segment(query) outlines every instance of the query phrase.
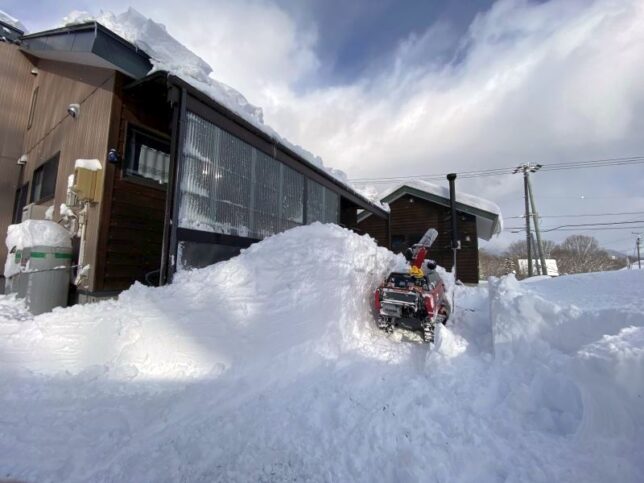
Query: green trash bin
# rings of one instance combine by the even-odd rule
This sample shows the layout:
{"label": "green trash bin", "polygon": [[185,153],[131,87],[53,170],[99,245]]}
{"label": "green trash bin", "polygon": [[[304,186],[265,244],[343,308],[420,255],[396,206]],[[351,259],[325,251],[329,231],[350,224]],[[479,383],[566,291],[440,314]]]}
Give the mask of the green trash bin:
{"label": "green trash bin", "polygon": [[[7,277],[5,281],[5,289],[4,293],[7,294],[18,293],[19,291],[20,272],[19,271]],[[10,253],[6,256],[10,257],[14,257],[14,262],[16,267],[20,267],[22,250],[18,249],[14,252]]]}
{"label": "green trash bin", "polygon": [[71,276],[72,249],[68,248],[40,246],[24,247],[21,254],[21,270],[18,283],[18,297],[24,297],[29,310],[34,316],[50,311],[56,307],[66,307]]}

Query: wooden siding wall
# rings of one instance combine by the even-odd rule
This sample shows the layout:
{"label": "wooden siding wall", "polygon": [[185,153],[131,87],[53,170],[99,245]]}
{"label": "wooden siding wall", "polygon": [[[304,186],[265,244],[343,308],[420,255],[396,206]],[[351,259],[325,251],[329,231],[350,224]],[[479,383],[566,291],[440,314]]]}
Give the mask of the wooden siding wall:
{"label": "wooden siding wall", "polygon": [[23,153],[23,140],[26,129],[31,101],[34,77],[30,72],[33,66],[26,56],[21,53],[16,45],[0,41],[0,266],[4,266],[7,253],[4,239],[8,226],[11,222],[20,169],[17,165],[17,161]]}
{"label": "wooden siding wall", "polygon": [[[56,205],[56,217],[59,204],[66,202],[68,176],[74,172],[75,159],[97,159],[104,165],[106,155],[115,71],[79,65],[45,60],[34,60],[38,73],[33,79],[32,89],[39,89],[31,128],[25,132],[23,150],[29,157],[23,173],[23,181],[32,181],[33,171],[59,151],[60,155],[55,194],[54,199],[42,200],[39,205]],[[96,203],[89,208],[86,245],[84,263],[96,266],[96,249],[100,220],[100,204]],[[73,103],[80,104],[80,115],[74,119],[67,114],[67,107]],[[93,290],[95,269],[91,271],[89,289]]]}
{"label": "wooden siding wall", "polygon": [[388,221],[384,219],[372,215],[361,222],[358,222],[357,227],[357,232],[361,234],[368,234],[376,241],[378,245],[388,248],[390,247],[388,232]]}
{"label": "wooden siding wall", "polygon": [[[106,173],[104,217],[99,247],[100,252],[104,254],[97,270],[97,291],[116,291],[126,289],[136,281],[145,282],[145,275],[160,268],[166,193],[166,188],[159,185],[149,184],[123,176],[123,165],[118,166],[110,165]],[[135,95],[124,92],[122,88],[124,80],[120,75],[112,113],[114,121],[111,136],[111,144],[124,156],[126,148],[128,126],[131,125],[146,129],[170,141],[170,109],[164,97],[157,91],[148,94],[138,91]]]}
{"label": "wooden siding wall", "polygon": [[[359,223],[358,228],[371,235],[382,246],[390,248],[396,237],[404,237],[405,242],[402,249],[416,242],[428,228],[436,228],[439,234],[427,256],[449,270],[452,265],[452,251],[450,247],[451,231],[449,208],[407,195],[400,198],[390,204],[391,241],[387,234],[386,221],[371,216]],[[458,229],[461,242],[461,248],[457,255],[457,266],[458,278],[464,283],[478,283],[478,241],[476,227],[476,219],[471,215],[459,213]]]}

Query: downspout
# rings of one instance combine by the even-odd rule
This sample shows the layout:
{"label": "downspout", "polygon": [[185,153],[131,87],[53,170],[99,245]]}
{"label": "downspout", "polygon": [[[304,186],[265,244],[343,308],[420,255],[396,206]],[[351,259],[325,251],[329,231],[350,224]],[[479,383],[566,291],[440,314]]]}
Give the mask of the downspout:
{"label": "downspout", "polygon": [[185,87],[180,88],[172,84],[168,97],[173,106],[170,167],[166,200],[160,271],[159,285],[164,285],[171,282],[176,269],[177,257],[177,230],[179,203],[178,197],[181,172],[181,156],[183,141],[187,95]]}

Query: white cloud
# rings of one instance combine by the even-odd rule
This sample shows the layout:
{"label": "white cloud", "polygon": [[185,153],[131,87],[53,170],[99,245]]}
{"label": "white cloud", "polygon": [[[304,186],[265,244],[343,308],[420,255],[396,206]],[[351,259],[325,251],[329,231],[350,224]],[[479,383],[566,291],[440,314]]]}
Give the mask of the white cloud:
{"label": "white cloud", "polygon": [[[169,32],[212,65],[216,77],[241,91],[253,103],[264,107],[265,120],[287,138],[321,156],[327,164],[347,171],[352,177],[406,175],[511,166],[526,161],[550,163],[644,153],[644,3],[639,0],[553,0],[544,4],[520,0],[502,0],[473,21],[456,63],[432,62],[432,56],[441,56],[459,41],[447,23],[429,24],[427,30],[404,39],[393,52],[351,84],[303,89],[323,69],[315,52],[325,33],[298,24],[294,16],[267,0],[242,0],[237,2],[193,0],[163,5],[151,0],[118,0],[108,7],[114,11],[131,3],[146,15],[165,24]],[[644,176],[629,176],[635,168],[614,171],[597,169],[571,172],[540,173],[534,181],[541,213],[560,213],[564,201],[568,212],[644,211]],[[509,217],[522,211],[520,178],[507,177],[460,181],[458,186],[498,202]]]}
{"label": "white cloud", "polygon": [[[435,32],[431,26],[426,35],[411,37],[401,44],[391,65],[378,75],[362,79],[351,85],[321,89],[302,95],[282,85],[264,91],[265,119],[289,138],[322,156],[326,163],[347,170],[352,177],[406,175],[511,166],[526,161],[550,163],[644,153],[644,110],[644,4],[639,1],[572,2],[568,0],[537,4],[520,1],[501,1],[472,24],[461,63],[441,67],[417,61],[424,42]],[[587,172],[560,172],[555,176],[542,173],[536,186],[543,193],[616,193],[640,198],[630,200],[629,205],[644,209],[642,191],[624,192],[623,171],[591,170]],[[499,179],[486,178],[462,184],[467,188],[502,203],[506,213],[520,213],[520,179],[508,177]],[[568,211],[602,212],[608,207],[623,211],[624,199],[594,199],[571,199]],[[556,212],[562,200],[542,197],[539,204],[542,212]]]}

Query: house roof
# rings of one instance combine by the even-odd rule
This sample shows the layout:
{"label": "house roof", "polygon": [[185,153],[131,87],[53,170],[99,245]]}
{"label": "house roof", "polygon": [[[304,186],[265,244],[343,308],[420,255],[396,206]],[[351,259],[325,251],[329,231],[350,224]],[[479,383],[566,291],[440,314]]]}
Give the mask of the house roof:
{"label": "house roof", "polygon": [[[457,191],[456,196],[456,208],[458,212],[469,214],[476,218],[478,237],[487,240],[500,233],[503,228],[503,221],[500,208],[495,203],[477,196]],[[381,198],[382,203],[392,203],[406,195],[411,196],[444,206],[449,208],[450,202],[449,189],[429,182],[419,181],[410,181],[386,191]],[[361,222],[371,215],[367,212],[362,212],[357,220]]]}
{"label": "house roof", "polygon": [[135,79],[143,77],[149,72],[152,67],[149,55],[145,52],[95,21],[25,35],[20,38],[21,50],[37,58],[46,59],[117,70]]}
{"label": "house roof", "polygon": [[324,169],[301,156],[288,145],[282,143],[280,139],[276,139],[246,120],[246,119],[215,100],[183,78],[164,71],[157,71],[143,78],[133,82],[125,89],[148,88],[152,84],[162,82],[185,89],[193,96],[234,122],[273,145],[317,173],[323,176],[333,184],[342,196],[355,204],[369,214],[375,214],[382,218],[387,218],[389,213],[350,186],[340,181]]}
{"label": "house roof", "polygon": [[260,126],[234,110],[231,106],[216,98],[205,88],[200,88],[199,82],[161,69],[149,75],[153,67],[150,55],[132,43],[96,21],[89,21],[59,28],[21,36],[21,50],[35,57],[117,70],[134,79],[134,84],[140,85],[164,78],[169,82],[187,88],[204,102],[252,132],[267,140],[329,180],[340,189],[342,195],[362,208],[381,217],[387,217],[388,213],[379,206],[358,192],[350,185],[338,179],[322,167],[315,164],[300,152],[301,148],[293,145],[281,137],[267,126]]}

